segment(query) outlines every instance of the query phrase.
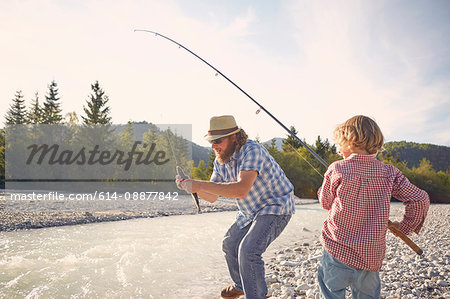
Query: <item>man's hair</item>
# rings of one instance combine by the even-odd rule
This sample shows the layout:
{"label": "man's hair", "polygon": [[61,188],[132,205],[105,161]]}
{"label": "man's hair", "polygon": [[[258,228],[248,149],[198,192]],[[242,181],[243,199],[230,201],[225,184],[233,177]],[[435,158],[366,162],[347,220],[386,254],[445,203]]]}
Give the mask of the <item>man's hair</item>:
{"label": "man's hair", "polygon": [[355,147],[366,151],[370,154],[375,154],[378,152],[383,150],[383,146],[384,140],[382,132],[376,122],[370,118],[362,115],[358,115],[349,119],[342,124],[338,125],[334,131],[335,142],[341,147],[348,147],[353,148]]}
{"label": "man's hair", "polygon": [[242,128],[240,131],[236,133],[236,141],[237,149],[241,148],[241,147],[247,142],[248,136],[244,130]]}

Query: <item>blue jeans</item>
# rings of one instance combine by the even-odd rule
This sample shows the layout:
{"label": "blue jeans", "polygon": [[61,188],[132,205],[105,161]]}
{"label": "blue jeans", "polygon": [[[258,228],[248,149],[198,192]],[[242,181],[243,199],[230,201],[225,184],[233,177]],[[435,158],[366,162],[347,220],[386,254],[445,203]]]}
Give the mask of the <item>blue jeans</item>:
{"label": "blue jeans", "polygon": [[332,256],[325,250],[324,250],[320,266],[318,268],[318,283],[323,297],[327,299],[332,299],[345,298],[345,291],[347,286],[351,286],[352,297],[357,299],[362,298],[380,298],[381,284],[380,286],[379,272],[373,272],[365,270],[358,270],[348,266]]}
{"label": "blue jeans", "polygon": [[222,248],[224,252],[230,275],[234,283],[234,287],[245,292],[246,299],[257,299],[266,298],[267,290],[265,279],[264,263],[261,256],[272,241],[276,239],[285,228],[292,215],[258,215],[252,223],[241,229],[234,223],[227,232],[224,238]]}

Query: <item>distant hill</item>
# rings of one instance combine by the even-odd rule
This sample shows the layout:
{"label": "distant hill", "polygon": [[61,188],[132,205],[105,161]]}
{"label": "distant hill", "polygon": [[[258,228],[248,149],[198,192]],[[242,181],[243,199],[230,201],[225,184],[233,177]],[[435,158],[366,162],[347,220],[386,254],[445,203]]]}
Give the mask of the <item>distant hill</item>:
{"label": "distant hill", "polygon": [[406,162],[408,167],[410,168],[419,166],[421,160],[425,158],[430,161],[436,171],[446,171],[450,164],[450,147],[430,144],[422,144],[411,142],[402,141],[398,142],[389,142],[384,145],[386,152],[390,154],[394,157],[398,157],[402,161]]}
{"label": "distant hill", "polygon": [[272,142],[272,140],[275,140],[275,145],[278,150],[281,151],[282,149],[283,142],[284,138],[276,137],[272,139],[262,143],[264,145],[270,146]]}
{"label": "distant hill", "polygon": [[[197,144],[189,140],[185,140],[192,146],[192,159],[194,163],[194,166],[198,166],[199,160],[204,160],[206,164],[208,164],[211,151],[210,147],[204,147]],[[145,121],[133,122],[133,133],[135,136],[135,140],[142,140],[144,134],[148,131],[150,126],[153,126],[153,124]],[[127,125],[125,123],[120,125],[115,125],[115,132],[118,133],[124,131]],[[156,126],[156,131],[160,134],[164,135],[166,133],[157,127]]]}
{"label": "distant hill", "polygon": [[206,165],[208,164],[210,155],[212,150],[208,147],[204,147],[192,142],[192,158],[194,162],[194,166],[198,166],[199,161],[202,160],[204,161]]}
{"label": "distant hill", "polygon": [[[385,150],[384,154],[388,153],[394,157],[398,157],[400,161],[406,162],[409,168],[420,166],[420,161],[424,158],[430,161],[436,171],[443,171],[445,172],[450,165],[450,147],[430,144],[421,144],[413,142],[399,141],[387,142],[384,146],[386,150]],[[283,138],[277,137],[274,138],[277,149],[282,151],[282,144]],[[262,143],[265,145],[271,146],[272,139]]]}

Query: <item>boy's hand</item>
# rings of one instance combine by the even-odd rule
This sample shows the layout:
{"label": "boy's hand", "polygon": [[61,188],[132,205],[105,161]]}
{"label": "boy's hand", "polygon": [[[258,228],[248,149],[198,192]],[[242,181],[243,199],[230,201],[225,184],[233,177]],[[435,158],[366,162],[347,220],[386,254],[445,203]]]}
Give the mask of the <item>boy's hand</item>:
{"label": "boy's hand", "polygon": [[399,232],[400,232],[399,227],[399,222],[396,221],[392,222],[390,221],[388,225],[388,227],[395,236],[399,237],[398,231]]}

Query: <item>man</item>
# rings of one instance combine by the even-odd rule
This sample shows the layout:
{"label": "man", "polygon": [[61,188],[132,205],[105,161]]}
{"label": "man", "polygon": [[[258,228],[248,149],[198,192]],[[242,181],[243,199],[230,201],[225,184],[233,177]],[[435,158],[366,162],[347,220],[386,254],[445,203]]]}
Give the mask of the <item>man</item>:
{"label": "man", "polygon": [[219,196],[236,199],[239,210],[235,221],[226,234],[223,241],[223,249],[231,278],[234,284],[224,288],[221,294],[222,298],[237,298],[245,294],[247,299],[256,299],[266,298],[267,288],[265,281],[264,263],[261,256],[272,241],[276,239],[286,226],[295,210],[293,196],[293,187],[283,171],[266,149],[261,144],[249,139],[244,130],[238,127],[233,116],[227,115],[210,118],[210,129],[205,137],[211,144],[216,156],[214,163],[214,168],[210,181],[190,180],[184,180],[177,175],[176,182],[178,187],[190,193],[197,193],[199,197],[212,203],[216,201]]}

